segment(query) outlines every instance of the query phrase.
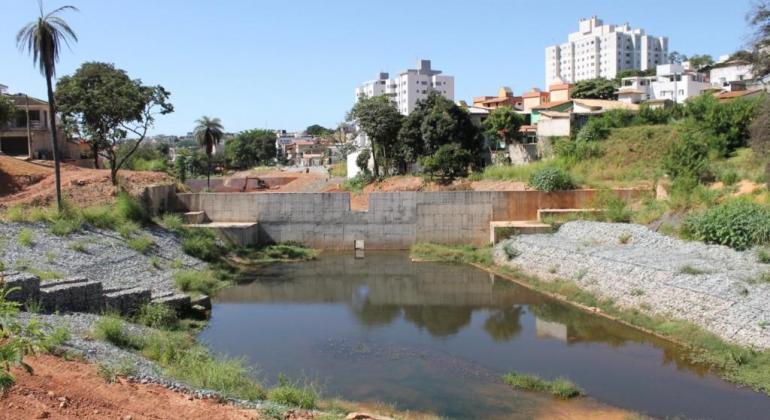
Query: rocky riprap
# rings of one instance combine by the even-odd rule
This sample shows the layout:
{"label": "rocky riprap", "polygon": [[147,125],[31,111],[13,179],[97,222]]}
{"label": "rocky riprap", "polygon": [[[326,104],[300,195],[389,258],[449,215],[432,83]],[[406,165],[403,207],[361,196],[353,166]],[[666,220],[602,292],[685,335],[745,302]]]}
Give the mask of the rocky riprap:
{"label": "rocky riprap", "polygon": [[579,286],[602,298],[611,299],[620,307],[640,309],[644,312],[692,322],[730,342],[765,349],[770,348],[770,284],[767,280],[770,272],[770,265],[759,263],[755,250],[740,252],[724,246],[684,241],[656,233],[641,225],[577,221],[564,224],[556,233],[516,236],[501,242],[493,249],[496,264],[518,268],[523,272],[546,280],[559,278],[573,281]]}

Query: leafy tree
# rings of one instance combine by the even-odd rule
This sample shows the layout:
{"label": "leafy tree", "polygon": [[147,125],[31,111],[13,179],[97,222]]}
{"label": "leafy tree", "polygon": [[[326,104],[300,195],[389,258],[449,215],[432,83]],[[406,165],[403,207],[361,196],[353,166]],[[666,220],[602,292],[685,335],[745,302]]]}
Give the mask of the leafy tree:
{"label": "leafy tree", "polygon": [[388,96],[375,96],[373,97],[360,97],[350,113],[350,117],[356,120],[361,129],[367,136],[372,146],[371,151],[374,161],[374,176],[379,176],[380,172],[379,167],[383,166],[386,171],[397,152],[397,138],[403,117]]}
{"label": "leafy tree", "polygon": [[750,135],[749,127],[755,115],[759,102],[755,99],[736,99],[728,102],[720,103],[713,95],[704,94],[688,99],[684,111],[685,115],[689,117],[714,135],[711,147],[722,156],[726,157],[738,148],[747,146]]}
{"label": "leafy tree", "polygon": [[434,154],[421,157],[420,162],[425,172],[429,173],[431,177],[438,176],[442,183],[451,183],[455,178],[466,176],[468,172],[468,168],[472,161],[473,157],[470,152],[457,143],[451,143],[440,146]]}
{"label": "leafy tree", "polygon": [[612,81],[601,78],[584,80],[583,80],[576,83],[571,95],[573,98],[580,99],[616,99],[616,87]]}
{"label": "leafy tree", "polygon": [[314,124],[307,127],[305,131],[306,134],[314,136],[322,136],[320,137],[331,135],[334,131],[317,124]]}
{"label": "leafy tree", "polygon": [[756,156],[766,161],[766,171],[768,187],[770,188],[770,98],[765,97],[750,127],[751,139],[751,146]]}
{"label": "leafy tree", "polygon": [[761,77],[770,74],[770,0],[757,0],[752,9],[747,16],[747,20],[754,32],[752,42],[753,51],[752,58],[752,62],[755,74]]}
{"label": "leafy tree", "polygon": [[669,53],[668,59],[669,63],[676,64],[680,64],[683,62],[688,60],[687,56],[676,51],[671,51],[673,52]]}
{"label": "leafy tree", "polygon": [[646,70],[628,69],[624,69],[617,72],[614,82],[619,86],[622,79],[628,77],[638,77],[653,76],[657,73],[655,68],[651,68]]}
{"label": "leafy tree", "polygon": [[493,109],[487,118],[483,123],[483,127],[488,135],[508,145],[519,140],[521,136],[519,130],[525,121],[523,116],[516,112],[509,106]]}
{"label": "leafy tree", "polygon": [[707,54],[702,55],[694,55],[689,58],[689,61],[692,67],[697,70],[702,70],[713,65],[715,62],[712,56]]}
{"label": "leafy tree", "polygon": [[371,153],[369,149],[363,149],[356,158],[356,166],[360,169],[362,173],[368,173],[369,171],[368,163],[371,157]]}
{"label": "leafy tree", "polygon": [[575,184],[570,174],[562,168],[555,166],[548,166],[533,172],[528,181],[529,186],[537,190],[545,192],[551,192],[561,190],[567,190],[575,188]]}
{"label": "leafy tree", "polygon": [[188,167],[190,158],[190,154],[189,150],[185,149],[181,149],[177,154],[174,164],[176,175],[178,179],[183,184],[187,179],[188,172],[189,168]]}
{"label": "leafy tree", "polygon": [[397,160],[401,170],[405,171],[408,163],[414,162],[422,156],[434,154],[442,145],[454,143],[470,152],[472,156],[477,156],[482,146],[481,136],[478,128],[473,124],[467,111],[433,91],[428,97],[418,102],[416,108],[405,120],[398,137],[398,155]]}
{"label": "leafy tree", "polygon": [[210,118],[206,116],[203,116],[196,121],[197,125],[194,130],[194,137],[200,146],[204,146],[207,157],[207,187],[210,188],[211,159],[214,146],[220,142],[224,134],[224,129],[220,119],[218,118]]}
{"label": "leafy tree", "polygon": [[16,112],[16,108],[13,102],[10,97],[4,95],[0,95],[0,128],[9,122],[10,122]]}
{"label": "leafy tree", "polygon": [[275,134],[268,130],[253,129],[241,132],[227,142],[224,151],[224,155],[228,165],[238,168],[245,168],[257,165],[265,165],[271,163],[276,156]]}
{"label": "leafy tree", "polygon": [[[86,139],[94,155],[95,163],[98,168],[98,155],[108,160],[113,185],[117,185],[117,173],[141,146],[157,116],[173,112],[173,107],[168,100],[170,93],[161,86],[146,86],[138,79],[131,79],[125,71],[107,63],[91,62],[82,64],[74,75],[62,77],[57,85],[56,101],[59,105],[64,120]],[[127,140],[130,134],[134,141],[130,147],[118,147]]]}
{"label": "leafy tree", "polygon": [[676,186],[686,186],[688,190],[695,186],[708,175],[709,171],[708,152],[708,147],[706,143],[694,133],[688,131],[677,141],[671,143],[663,158],[663,168],[674,182]]}
{"label": "leafy tree", "polygon": [[77,42],[77,36],[64,19],[60,18],[60,13],[67,10],[79,10],[73,6],[63,6],[47,14],[43,11],[42,2],[40,2],[40,15],[38,19],[25,25],[17,34],[16,41],[20,50],[25,50],[32,55],[34,62],[46,79],[49,109],[50,121],[54,167],[57,207],[60,212],[63,207],[61,192],[60,157],[57,139],[58,135],[56,128],[56,105],[52,81],[55,74],[55,68],[58,61],[62,42],[68,45],[72,42]]}

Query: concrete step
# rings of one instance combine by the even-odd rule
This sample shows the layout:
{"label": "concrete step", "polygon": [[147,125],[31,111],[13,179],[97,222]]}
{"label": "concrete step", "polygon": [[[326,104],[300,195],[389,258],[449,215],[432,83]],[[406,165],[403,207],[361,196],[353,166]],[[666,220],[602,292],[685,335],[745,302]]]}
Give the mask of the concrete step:
{"label": "concrete step", "polygon": [[166,292],[164,293],[153,295],[151,299],[151,303],[156,304],[162,304],[167,306],[179,312],[185,311],[190,307],[191,303],[191,298],[189,295],[181,293]]}
{"label": "concrete step", "polygon": [[184,223],[189,224],[200,224],[204,223],[208,220],[204,211],[190,211],[192,212],[187,212],[183,214],[183,219]]}
{"label": "concrete step", "polygon": [[554,228],[550,225],[537,221],[494,221],[490,223],[490,241],[493,245],[499,242],[499,241],[516,235],[529,234],[552,233]]}

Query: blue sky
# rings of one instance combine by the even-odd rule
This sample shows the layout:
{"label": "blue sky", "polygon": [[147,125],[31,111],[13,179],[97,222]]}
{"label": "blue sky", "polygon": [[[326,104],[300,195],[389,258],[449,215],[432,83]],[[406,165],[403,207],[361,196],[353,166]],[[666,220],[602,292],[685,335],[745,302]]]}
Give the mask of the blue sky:
{"label": "blue sky", "polygon": [[[456,100],[495,93],[501,85],[511,86],[517,94],[544,83],[544,47],[565,41],[567,34],[576,30],[578,18],[597,15],[608,23],[629,23],[654,35],[669,36],[671,49],[687,54],[708,53],[715,57],[732,52],[746,43],[748,31],[744,18],[751,0],[648,0],[641,2],[614,0],[552,0],[548,1],[500,0],[383,1],[291,0],[270,1],[254,0],[45,0],[46,10],[69,3],[80,8],[80,13],[67,13],[65,17],[81,38],[71,51],[63,51],[57,74],[72,74],[83,61],[108,61],[149,84],[161,84],[171,91],[176,112],[159,118],[154,133],[182,134],[192,129],[195,119],[203,115],[220,117],[228,131],[267,127],[299,130],[315,122],[330,127],[343,120],[354,99],[354,88],[361,82],[374,78],[379,71],[395,72],[415,66],[418,58],[432,59],[434,67],[455,76]],[[16,30],[37,16],[37,0],[0,0],[0,83],[8,85],[13,93],[21,91],[44,98],[46,85],[28,57],[18,52],[15,45]]]}

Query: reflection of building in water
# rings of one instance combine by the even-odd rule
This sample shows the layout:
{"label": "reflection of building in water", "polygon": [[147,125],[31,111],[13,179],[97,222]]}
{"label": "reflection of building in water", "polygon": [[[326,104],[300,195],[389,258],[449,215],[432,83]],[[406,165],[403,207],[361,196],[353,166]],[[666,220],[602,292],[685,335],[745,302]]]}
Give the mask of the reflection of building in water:
{"label": "reflection of building in water", "polygon": [[547,321],[537,317],[535,317],[536,336],[539,338],[555,338],[566,342],[568,340],[567,325],[556,322]]}

